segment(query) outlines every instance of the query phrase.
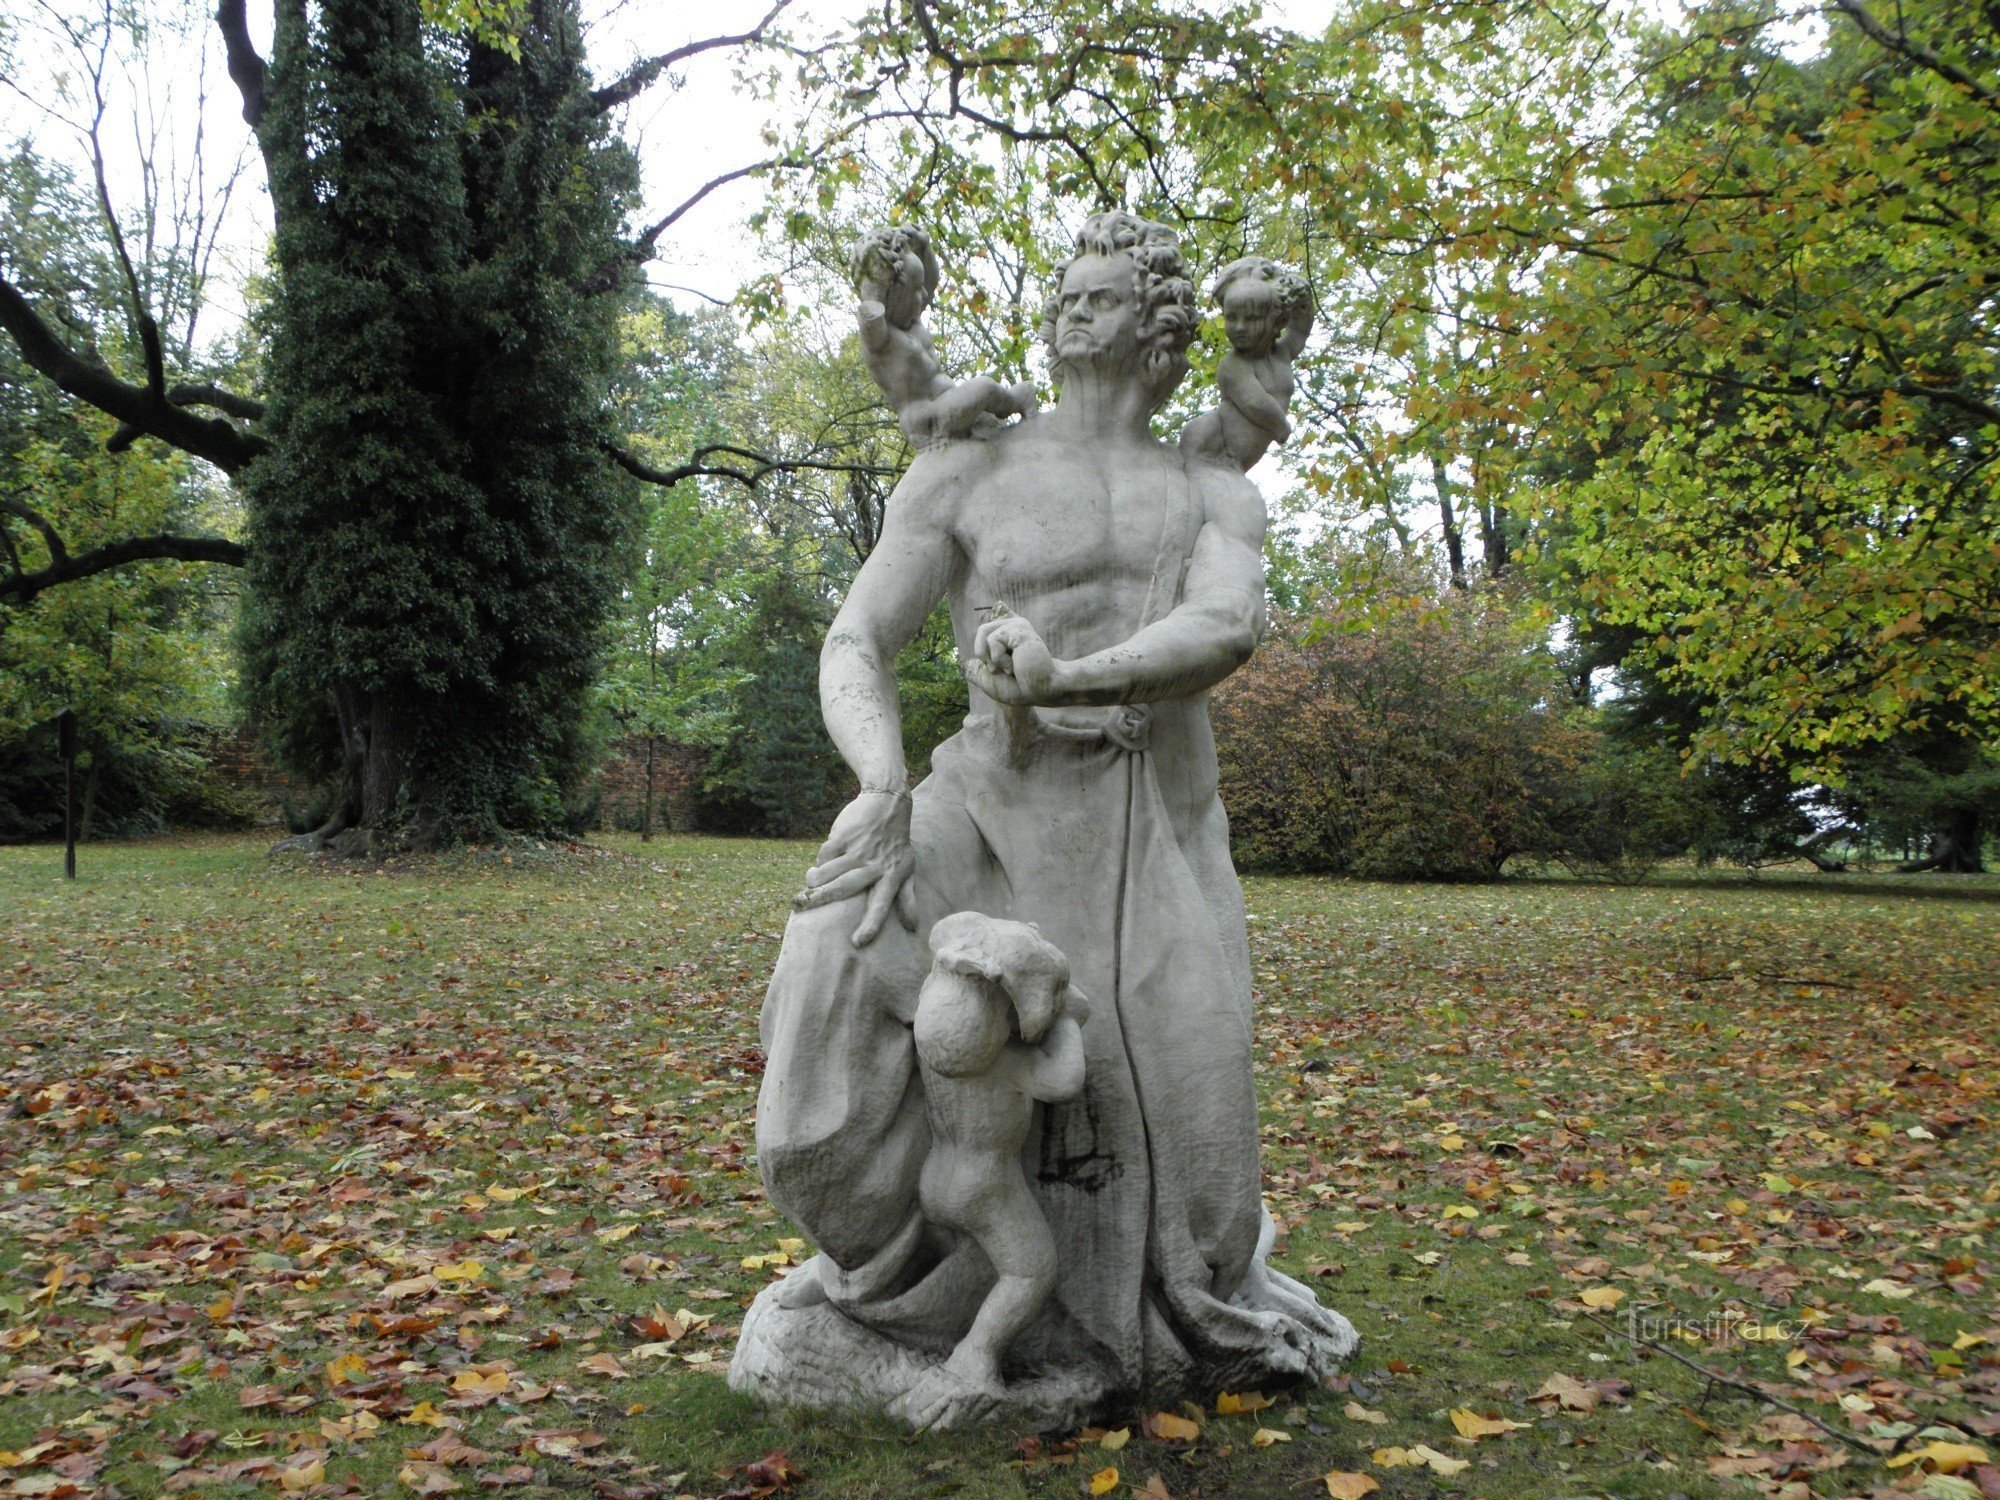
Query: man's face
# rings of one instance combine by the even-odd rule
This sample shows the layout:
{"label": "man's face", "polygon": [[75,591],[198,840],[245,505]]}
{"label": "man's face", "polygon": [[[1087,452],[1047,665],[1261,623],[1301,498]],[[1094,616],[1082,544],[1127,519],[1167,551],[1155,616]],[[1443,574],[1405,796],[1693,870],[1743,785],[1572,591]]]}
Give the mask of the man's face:
{"label": "man's face", "polygon": [[1128,255],[1086,256],[1073,263],[1064,274],[1058,298],[1053,352],[1060,361],[1072,367],[1136,367],[1142,314],[1137,295],[1137,267]]}

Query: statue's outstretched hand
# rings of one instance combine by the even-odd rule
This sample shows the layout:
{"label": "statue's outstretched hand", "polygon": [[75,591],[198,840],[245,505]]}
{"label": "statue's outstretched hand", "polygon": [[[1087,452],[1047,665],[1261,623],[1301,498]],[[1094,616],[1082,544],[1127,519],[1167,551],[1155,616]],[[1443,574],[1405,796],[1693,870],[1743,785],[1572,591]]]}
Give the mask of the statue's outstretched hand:
{"label": "statue's outstretched hand", "polygon": [[1059,706],[1068,690],[1062,669],[1066,664],[1056,660],[1030,621],[1009,611],[1005,605],[996,605],[990,618],[978,626],[971,653],[963,665],[967,681],[997,701],[1012,706]]}
{"label": "statue's outstretched hand", "polygon": [[865,790],[841,811],[806,878],[806,889],[793,898],[795,910],[809,910],[867,892],[864,914],[851,939],[857,949],[871,943],[880,932],[893,908],[907,930],[916,929],[913,880],[915,858],[910,839],[911,802],[907,794]]}

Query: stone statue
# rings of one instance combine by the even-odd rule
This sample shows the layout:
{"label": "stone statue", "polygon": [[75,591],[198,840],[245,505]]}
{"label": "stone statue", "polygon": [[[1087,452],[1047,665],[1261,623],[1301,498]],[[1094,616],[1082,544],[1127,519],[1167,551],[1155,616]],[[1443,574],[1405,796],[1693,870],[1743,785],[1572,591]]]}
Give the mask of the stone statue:
{"label": "stone statue", "polygon": [[[1054,1427],[1120,1408],[1332,1375],[1356,1346],[1352,1326],[1266,1262],[1275,1231],[1260,1194],[1249,962],[1242,897],[1229,858],[1206,694],[1248,657],[1263,627],[1263,500],[1238,466],[1156,440],[1150,420],[1186,374],[1194,294],[1172,231],[1117,211],[1091,218],[1059,272],[1043,325],[1058,402],[991,431],[922,448],[888,505],[883,534],[832,625],[821,660],[822,707],[831,736],[861,782],[806,875],[765,1000],[757,1146],[766,1191],[819,1251],[750,1307],[730,1371],[732,1385],[776,1402],[885,1411],[917,1426],[999,1416]],[[973,706],[914,791],[907,787],[893,661],[940,600],[948,602]]]}
{"label": "stone statue", "polygon": [[855,286],[861,298],[857,311],[863,354],[870,376],[881,388],[909,440],[920,448],[997,429],[1003,419],[1027,412],[1036,406],[1032,381],[1006,387],[983,375],[955,384],[943,374],[922,315],[933,301],[939,279],[938,265],[926,234],[910,225],[873,230],[861,240],[852,257]]}
{"label": "stone statue", "polygon": [[932,1141],[919,1180],[919,1203],[928,1221],[966,1235],[984,1252],[997,1277],[967,1332],[941,1367],[892,1408],[920,1427],[966,1398],[1004,1397],[1001,1356],[1055,1287],[1058,1259],[1054,1237],[1027,1184],[1019,1159],[1032,1125],[1034,1103],[1065,1103],[1082,1093],[1086,1066],[1080,1026],[1089,1013],[1086,999],[1070,984],[1067,960],[1030,925],[963,911],[938,921],[929,935],[934,964],[918,998],[913,1030]]}
{"label": "stone statue", "polygon": [[1287,409],[1294,387],[1292,364],[1304,347],[1314,319],[1310,290],[1304,279],[1260,256],[1248,256],[1229,263],[1219,274],[1213,292],[1221,308],[1231,352],[1223,357],[1216,372],[1221,405],[1187,424],[1182,443],[1199,456],[1251,470],[1273,443],[1280,443],[1291,433]]}

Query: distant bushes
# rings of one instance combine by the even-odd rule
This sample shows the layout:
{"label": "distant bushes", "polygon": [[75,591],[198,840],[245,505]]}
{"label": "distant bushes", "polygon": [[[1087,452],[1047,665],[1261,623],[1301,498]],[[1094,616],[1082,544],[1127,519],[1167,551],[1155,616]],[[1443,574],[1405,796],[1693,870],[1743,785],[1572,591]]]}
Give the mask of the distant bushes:
{"label": "distant bushes", "polygon": [[1512,854],[1550,849],[1596,740],[1546,645],[1546,626],[1510,596],[1496,590],[1430,592],[1418,586],[1372,590],[1313,612],[1278,615],[1256,657],[1217,692],[1214,709],[1222,782],[1237,862],[1245,869],[1441,879],[1490,878]]}

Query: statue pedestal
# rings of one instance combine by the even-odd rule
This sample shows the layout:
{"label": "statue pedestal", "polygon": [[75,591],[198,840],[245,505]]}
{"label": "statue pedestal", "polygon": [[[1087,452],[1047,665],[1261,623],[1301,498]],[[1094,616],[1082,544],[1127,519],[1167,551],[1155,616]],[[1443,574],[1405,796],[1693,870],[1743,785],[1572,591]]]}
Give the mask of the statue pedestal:
{"label": "statue pedestal", "polygon": [[[950,1427],[1000,1417],[1048,1431],[1082,1424],[1100,1393],[1072,1377],[1051,1376],[1009,1383],[1002,1397],[965,1394],[953,1400],[941,1375],[945,1357],[924,1354],[855,1323],[825,1301],[803,1307],[786,1307],[780,1298],[782,1282],[762,1291],[746,1314],[727,1378],[731,1387],[770,1405],[885,1414],[915,1425]],[[932,1414],[911,1412],[912,1404],[939,1405],[947,1407]]]}

